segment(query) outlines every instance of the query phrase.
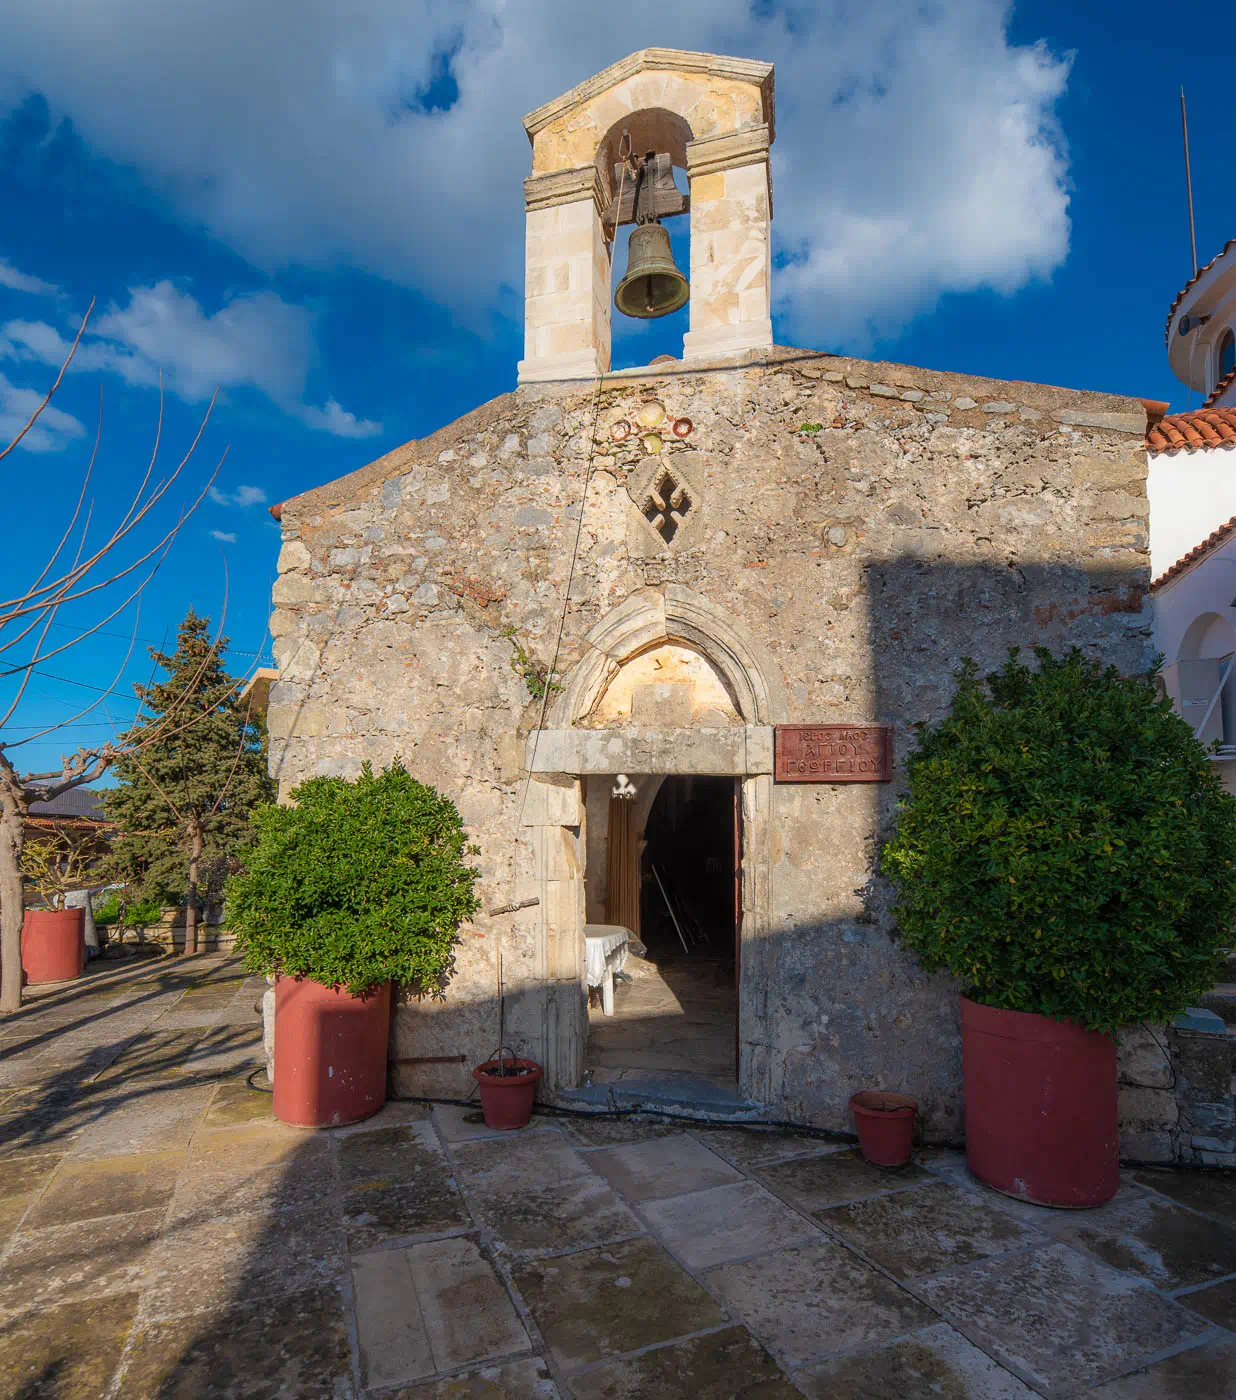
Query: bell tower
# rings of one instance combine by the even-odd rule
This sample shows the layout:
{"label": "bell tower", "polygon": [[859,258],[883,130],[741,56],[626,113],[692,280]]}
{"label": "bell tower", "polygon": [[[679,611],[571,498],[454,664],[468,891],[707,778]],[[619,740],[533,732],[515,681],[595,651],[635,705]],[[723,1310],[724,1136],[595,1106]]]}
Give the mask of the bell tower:
{"label": "bell tower", "polygon": [[[709,359],[771,346],[770,289],[771,185],[768,154],[774,137],[773,65],[762,62],[653,47],[632,54],[523,118],[533,151],[532,173],[524,183],[526,208],[525,353],[519,367],[519,383],[595,376],[610,369],[612,249],[618,223],[643,221],[643,214],[687,212],[690,220],[689,330],[684,339],[684,360]],[[686,200],[673,189],[672,166],[685,169],[690,187]],[[629,314],[642,314],[630,286],[622,288]],[[626,183],[623,171],[639,167],[641,180]]]}

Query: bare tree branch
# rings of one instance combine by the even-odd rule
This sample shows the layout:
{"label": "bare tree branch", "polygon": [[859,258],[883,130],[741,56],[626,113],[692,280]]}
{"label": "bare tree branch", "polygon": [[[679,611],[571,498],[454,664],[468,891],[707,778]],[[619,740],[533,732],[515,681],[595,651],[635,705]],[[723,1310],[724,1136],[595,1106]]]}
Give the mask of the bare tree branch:
{"label": "bare tree branch", "polygon": [[[30,620],[22,630],[8,640],[0,642],[0,654],[17,646],[33,631],[38,627],[41,614],[40,609],[32,609],[29,614]],[[88,509],[86,520],[83,526],[82,537],[78,544],[77,558],[79,558],[84,549],[93,513],[93,505]],[[54,597],[45,603],[44,607],[55,608],[62,599]],[[0,620],[0,637],[3,637],[5,624]]]}
{"label": "bare tree branch", "polygon": [[[27,743],[35,741],[56,730],[72,727],[101,705],[109,691],[118,684],[127,667],[136,643],[137,629],[140,622],[140,599],[139,605],[135,612],[134,631],[124,658],[113,679],[110,687],[89,704],[70,718],[56,721],[35,733],[16,741],[0,743],[0,748],[8,750],[15,749]],[[153,572],[141,586],[142,588],[153,576]],[[31,672],[27,672],[23,685],[28,678]],[[135,597],[140,591],[140,587],[131,597]],[[84,636],[91,635],[87,632]],[[1,727],[4,721],[0,721]]]}
{"label": "bare tree branch", "polygon": [[[152,569],[115,609],[93,626],[77,635],[62,645],[47,652],[36,651],[34,655],[20,665],[0,673],[0,679],[5,679],[24,671],[28,673],[46,661],[74,647],[105,626],[128,607],[130,603],[139,598],[146,587],[154,578],[166,557],[175,537],[173,533]],[[132,570],[128,570],[114,576],[107,582],[116,583]],[[52,617],[61,604],[57,602],[52,609]]]}
{"label": "bare tree branch", "polygon": [[230,788],[244,750],[251,713],[253,696],[251,692],[247,702],[245,713],[240,729],[237,748],[226,780],[207,816],[214,816],[219,810]]}
{"label": "bare tree branch", "polygon": [[11,453],[35,424],[54,396],[75,354],[95,304],[96,299],[92,298],[75,338],[54,382],[44,398],[25,425],[7,447],[0,451],[0,460]]}
{"label": "bare tree branch", "polygon": [[[149,475],[149,470],[122,521],[98,550],[85,561],[75,565],[70,574],[38,588],[30,589],[20,596],[0,602],[0,609],[16,610],[0,614],[0,626],[38,605],[42,595],[57,595],[67,582],[70,589],[87,574],[96,563],[120,543],[162,499],[181,473],[193,454],[209,421],[218,393],[216,388],[191,445],[171,476],[159,484],[145,501],[141,503],[141,492]],[[214,479],[213,475],[194,503],[193,508],[202,500]],[[80,597],[91,590],[72,596]],[[223,457],[214,472],[222,466]]]}
{"label": "bare tree branch", "polygon": [[[214,481],[227,455],[226,448],[217,465],[201,491],[183,512],[175,525],[152,547],[123,569],[103,580],[79,591],[58,597],[53,600],[46,599],[16,610],[6,615],[0,613],[0,628],[18,617],[52,606],[53,601],[57,604],[77,601],[117,582],[138,568],[161,549],[170,546],[189,517],[201,503]],[[108,545],[97,557],[102,557],[112,545]]]}
{"label": "bare tree branch", "polygon": [[182,823],[186,820],[180,809],[164,788],[153,776],[150,772],[136,757],[134,753],[130,752],[127,757],[139,770],[156,789],[164,799],[175,816],[177,821]]}
{"label": "bare tree branch", "polygon": [[[79,492],[73,513],[57,546],[31,587],[36,588],[41,584],[55,563],[72,533],[84,503],[96,460],[102,432],[103,412],[103,388],[100,384],[99,412],[95,438],[91,453]],[[6,646],[0,646],[0,651],[4,650]]]}
{"label": "bare tree branch", "polygon": [[[97,708],[121,679],[130,662],[140,623],[140,599],[187,521],[205,497],[226,457],[226,450],[206,482],[169,528],[159,530],[153,546],[136,549],[136,557],[124,563],[116,552],[168,494],[199,447],[218,396],[216,390],[182,459],[164,480],[153,478],[163,432],[164,396],[161,378],[159,413],[152,453],[123,513],[100,543],[88,545],[94,506],[87,504],[101,437],[102,403],[100,399],[100,424],[72,514],[33,583],[0,606],[0,655],[23,645],[24,659],[0,673],[0,679],[20,678],[0,720],[0,735],[20,706],[36,668],[96,634],[133,602],[139,603],[127,652],[111,686],[72,716],[37,728],[23,739],[0,741],[0,1012],[19,1010],[21,1003],[20,939],[25,903],[21,862],[27,815],[33,801],[48,801],[100,778],[122,753],[137,751],[156,738],[187,729],[213,711],[219,697],[212,695],[210,709],[190,714],[205,665],[198,672],[179,707],[139,735],[137,718],[128,732],[100,745],[83,745],[46,772],[20,772],[7,751],[72,726]],[[140,578],[117,607],[107,606],[102,620],[77,629],[63,645],[47,645],[48,634],[62,608],[117,585],[140,570]],[[94,304],[90,308],[50,390],[0,458],[7,456],[33,427],[56,393],[79,345]],[[60,562],[79,527],[80,533],[70,564]],[[210,664],[222,641],[219,631],[205,664]],[[99,564],[109,557],[116,562],[101,578]],[[186,721],[173,730],[169,725],[182,718]]]}

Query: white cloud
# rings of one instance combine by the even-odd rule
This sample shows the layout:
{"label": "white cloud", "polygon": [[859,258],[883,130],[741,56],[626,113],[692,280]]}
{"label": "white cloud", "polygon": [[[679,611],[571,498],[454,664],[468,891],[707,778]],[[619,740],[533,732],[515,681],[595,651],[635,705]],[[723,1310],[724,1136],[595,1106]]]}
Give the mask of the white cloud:
{"label": "white cloud", "polygon": [[[74,335],[67,335],[45,321],[12,320],[0,326],[0,358],[39,363],[57,367],[64,363],[71,349]],[[130,385],[157,386],[159,374],[157,365],[115,343],[83,337],[73,358],[71,368],[73,372],[102,372],[119,374]]]}
{"label": "white cloud", "polygon": [[[18,449],[37,453],[59,451],[86,432],[83,425],[71,415],[49,404],[41,413],[35,425],[21,440]],[[7,447],[26,424],[43,399],[45,392],[16,386],[0,373],[0,449]]]}
{"label": "white cloud", "polygon": [[209,533],[212,538],[222,543],[233,544],[237,542],[237,534],[213,529]]}
{"label": "white cloud", "polygon": [[[351,0],[342,26],[337,0],[216,0],[210,5],[167,5],[145,0],[45,0],[8,9],[0,93],[39,89],[101,153],[137,167],[155,188],[241,253],[263,265],[353,265],[419,288],[478,325],[503,288],[522,284],[522,182],[530,152],[518,118],[644,42],[767,58],[777,62],[778,138],[774,151],[777,247],[793,261],[777,280],[791,331],[816,343],[862,342],[874,331],[893,331],[944,291],[990,287],[1006,292],[1049,273],[1068,251],[1067,157],[1053,111],[1068,79],[1068,60],[1039,47],[1014,46],[1008,38],[1009,0],[891,0],[863,6],[836,0],[788,9],[742,0],[631,0],[608,8],[569,0]],[[460,97],[445,111],[417,103],[448,55]]]}
{"label": "white cloud", "polygon": [[222,506],[231,507],[249,508],[253,506],[265,504],[268,498],[264,489],[254,485],[239,485],[233,493],[224,492],[213,486],[208,489],[208,496],[211,501]]}
{"label": "white cloud", "polygon": [[382,422],[360,419],[344,408],[332,397],[323,409],[305,407],[299,415],[308,426],[325,430],[336,436],[348,438],[366,438],[379,434],[382,430]]}
{"label": "white cloud", "polygon": [[174,391],[189,400],[206,399],[216,386],[254,385],[276,402],[293,400],[303,389],[306,375],[315,357],[311,311],[286,303],[271,291],[237,297],[209,316],[195,299],[166,280],[149,287],[131,288],[129,305],[109,308],[90,328],[93,335],[123,346],[133,357],[156,372],[162,366]]}
{"label": "white cloud", "polygon": [[[157,386],[161,370],[168,389],[188,401],[201,402],[216,388],[255,387],[283,409],[312,427],[343,437],[367,436],[381,428],[358,419],[331,399],[323,410],[302,402],[309,374],[317,359],[313,311],[286,302],[270,291],[235,297],[210,315],[195,298],[165,279],[151,286],[130,288],[127,306],[113,305],[91,320],[71,365],[74,371],[115,373],[132,386]],[[59,366],[68,354],[72,338],[45,321],[12,320],[0,327],[0,357]]]}
{"label": "white cloud", "polygon": [[56,285],[22,272],[13,266],[8,259],[0,257],[0,286],[10,290],[40,296],[60,296],[60,290]]}

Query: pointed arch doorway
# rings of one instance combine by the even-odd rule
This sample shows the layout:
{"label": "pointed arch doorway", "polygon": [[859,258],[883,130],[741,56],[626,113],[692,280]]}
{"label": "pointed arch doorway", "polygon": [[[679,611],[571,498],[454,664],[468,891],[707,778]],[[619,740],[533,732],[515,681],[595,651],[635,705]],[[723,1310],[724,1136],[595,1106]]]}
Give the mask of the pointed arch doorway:
{"label": "pointed arch doorway", "polygon": [[[761,1101],[767,1097],[767,980],[761,964],[771,945],[773,725],[785,718],[785,697],[775,668],[746,630],[724,609],[679,584],[639,590],[596,623],[585,638],[583,655],[565,678],[544,730],[527,744],[533,789],[524,822],[525,842],[539,892],[536,956],[546,978],[540,1036],[550,1085],[566,1090],[582,1083],[591,1021],[584,975],[584,925],[606,921],[623,906],[610,903],[610,804],[619,773],[635,784],[638,794],[629,818],[616,818],[614,863],[629,872],[624,906],[629,915],[638,910],[642,934],[647,905],[643,879],[648,820],[659,791],[668,780],[722,779],[730,810],[727,853],[711,852],[728,873],[728,927],[733,934],[731,1044],[737,1038],[737,1093],[742,1100]],[[623,847],[640,855],[638,867],[619,855]]]}

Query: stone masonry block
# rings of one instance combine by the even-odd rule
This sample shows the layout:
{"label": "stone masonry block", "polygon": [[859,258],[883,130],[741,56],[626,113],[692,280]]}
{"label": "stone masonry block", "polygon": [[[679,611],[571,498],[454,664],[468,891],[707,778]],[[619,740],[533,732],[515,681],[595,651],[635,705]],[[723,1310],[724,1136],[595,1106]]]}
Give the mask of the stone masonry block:
{"label": "stone masonry block", "polygon": [[1121,1126],[1134,1130],[1164,1130],[1173,1128],[1179,1120],[1180,1110],[1174,1093],[1169,1090],[1126,1085],[1121,1087],[1119,1095],[1119,1113]]}
{"label": "stone masonry block", "polygon": [[300,540],[290,540],[283,544],[278,557],[277,566],[277,572],[281,574],[295,570],[308,568],[311,556],[305,545]]}
{"label": "stone masonry block", "polygon": [[1176,1031],[1174,1037],[1178,1068],[1193,1093],[1204,1098],[1215,1099],[1229,1096],[1232,1071],[1232,1050],[1227,1035],[1210,1035]]}
{"label": "stone masonry block", "polygon": [[1179,1153],[1176,1137],[1170,1132],[1135,1131],[1127,1132],[1121,1131],[1119,1139],[1119,1153],[1122,1160],[1140,1162],[1170,1162],[1178,1159]]}
{"label": "stone masonry block", "polygon": [[1118,1074],[1121,1083],[1148,1087],[1171,1088],[1174,1080],[1165,1027],[1136,1026],[1121,1031],[1118,1042]]}
{"label": "stone masonry block", "polygon": [[1177,1016],[1173,1024],[1175,1029],[1222,1035],[1226,1030],[1225,1023],[1215,1012],[1199,1007],[1190,1007]]}
{"label": "stone masonry block", "polygon": [[1201,1131],[1231,1136],[1231,1131],[1236,1125],[1236,1109],[1232,1096],[1229,1094],[1221,1098],[1210,1100],[1190,1097],[1186,1102],[1184,1111],[1195,1131]]}

